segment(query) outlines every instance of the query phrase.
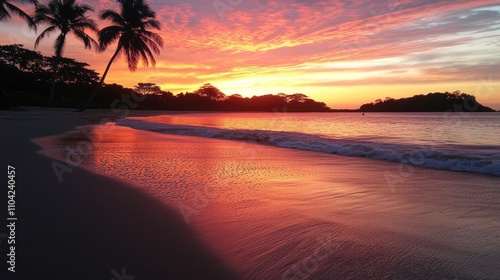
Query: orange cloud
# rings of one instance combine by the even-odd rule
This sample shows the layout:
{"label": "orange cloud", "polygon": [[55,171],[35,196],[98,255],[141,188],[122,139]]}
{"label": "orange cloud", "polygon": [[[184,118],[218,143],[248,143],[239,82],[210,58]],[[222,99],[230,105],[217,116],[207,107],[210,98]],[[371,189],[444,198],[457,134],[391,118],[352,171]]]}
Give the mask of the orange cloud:
{"label": "orange cloud", "polygon": [[[437,0],[370,0],[360,1],[244,0],[234,5],[225,0],[218,0],[229,5],[222,17],[212,1],[178,0],[165,1],[149,0],[151,7],[155,9],[162,24],[161,34],[166,43],[155,69],[140,68],[134,73],[129,72],[122,58],[115,62],[106,80],[130,86],[146,81],[160,84],[163,89],[175,92],[194,90],[205,82],[211,82],[228,94],[238,92],[244,95],[275,92],[303,92],[319,100],[345,100],[336,107],[353,106],[348,100],[372,100],[365,87],[371,87],[373,93],[386,91],[407,93],[407,88],[418,88],[427,91],[436,91],[436,87],[444,88],[447,83],[452,91],[458,81],[465,88],[474,89],[479,77],[490,76],[492,92],[485,103],[500,104],[499,71],[497,50],[500,45],[500,4],[495,0],[459,0],[455,1]],[[87,62],[98,72],[102,72],[113,50],[98,54],[84,49],[80,42],[70,39],[66,48],[65,55]],[[14,19],[0,28],[0,43],[4,44],[19,40],[30,48],[35,36],[22,31],[22,22]],[[93,0],[88,2],[97,10],[92,16],[97,17],[99,10],[117,8],[116,0]],[[50,38],[39,48],[44,54],[52,54]],[[354,96],[353,87],[362,86],[364,91]],[[99,22],[100,27],[106,26],[106,22]]]}

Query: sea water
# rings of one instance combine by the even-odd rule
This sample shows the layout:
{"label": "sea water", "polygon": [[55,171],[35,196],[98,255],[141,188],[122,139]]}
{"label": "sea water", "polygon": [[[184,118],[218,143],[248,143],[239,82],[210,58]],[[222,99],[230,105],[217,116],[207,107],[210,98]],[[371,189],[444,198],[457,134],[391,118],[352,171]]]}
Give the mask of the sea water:
{"label": "sea water", "polygon": [[[93,126],[85,135],[91,137],[92,149],[81,165],[89,170],[125,181],[173,208],[199,235],[209,248],[243,279],[497,279],[500,274],[500,182],[498,167],[498,114],[428,114],[290,113],[189,113],[125,119],[106,126]],[[74,132],[57,137],[44,149],[60,150],[62,162],[69,141],[81,141],[80,133]]]}
{"label": "sea water", "polygon": [[500,177],[500,113],[467,113],[463,112],[433,113],[298,113],[275,112],[273,113],[196,113],[134,118],[129,118],[118,121],[118,125],[127,126],[136,129],[153,131],[162,133],[248,141],[281,147],[358,157],[363,157],[439,169],[486,174]]}

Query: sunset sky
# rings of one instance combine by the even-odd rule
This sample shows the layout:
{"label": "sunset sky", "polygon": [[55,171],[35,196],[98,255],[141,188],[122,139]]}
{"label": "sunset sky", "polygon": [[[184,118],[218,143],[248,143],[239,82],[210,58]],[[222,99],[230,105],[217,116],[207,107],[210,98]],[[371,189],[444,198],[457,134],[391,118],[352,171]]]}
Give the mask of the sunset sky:
{"label": "sunset sky", "polygon": [[[500,109],[500,2],[496,0],[375,0],[353,1],[289,0],[173,0],[169,1],[149,0],[149,4],[162,24],[162,35],[165,45],[154,69],[141,67],[134,73],[130,73],[122,56],[114,64],[105,82],[131,87],[140,82],[152,82],[171,92],[193,91],[205,83],[212,83],[228,95],[236,93],[248,96],[272,93],[303,93],[334,108],[358,108],[361,104],[385,97],[400,98],[422,93],[459,90],[476,96],[481,104]],[[82,43],[70,37],[62,55],[89,63],[91,68],[102,73],[114,50],[114,45],[102,53],[84,49]],[[32,50],[36,34],[13,14],[12,20],[0,22],[0,44],[22,44]],[[96,18],[99,10],[119,7],[114,0],[89,0],[83,1],[96,9],[89,15]],[[47,55],[52,55],[54,35],[43,41],[38,50]],[[99,27],[107,26],[107,22],[98,21]]]}

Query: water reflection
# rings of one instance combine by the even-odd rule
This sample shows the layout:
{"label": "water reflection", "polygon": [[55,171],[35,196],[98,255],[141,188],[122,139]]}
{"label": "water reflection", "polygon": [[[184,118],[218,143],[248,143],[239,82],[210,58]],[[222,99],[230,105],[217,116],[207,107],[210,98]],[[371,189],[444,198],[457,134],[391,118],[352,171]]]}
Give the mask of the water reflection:
{"label": "water reflection", "polygon": [[[233,141],[166,135],[115,126],[113,133],[103,134],[92,140],[94,151],[83,164],[85,168],[129,182],[150,195],[159,198],[166,204],[175,207],[188,223],[195,228],[205,242],[245,279],[277,279],[392,278],[493,278],[500,274],[498,262],[500,255],[500,195],[499,178],[418,168],[414,168],[393,185],[389,184],[387,174],[391,176],[401,174],[400,165],[371,160],[284,149]],[[65,146],[72,137],[52,138],[52,151]]]}

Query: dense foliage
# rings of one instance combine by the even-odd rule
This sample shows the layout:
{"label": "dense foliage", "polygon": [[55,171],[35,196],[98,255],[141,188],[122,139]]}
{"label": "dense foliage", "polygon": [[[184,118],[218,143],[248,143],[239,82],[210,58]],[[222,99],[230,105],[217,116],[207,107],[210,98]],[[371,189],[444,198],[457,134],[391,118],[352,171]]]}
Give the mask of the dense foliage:
{"label": "dense foliage", "polygon": [[494,110],[488,107],[483,106],[477,102],[474,96],[457,91],[453,93],[446,92],[444,93],[429,93],[426,95],[416,95],[412,97],[399,99],[387,98],[383,101],[379,99],[372,103],[365,104],[360,107],[360,111],[365,112],[444,112],[448,111],[457,112],[463,111],[474,112],[494,112]]}
{"label": "dense foliage", "polygon": [[[0,88],[2,97],[0,107],[7,107],[13,105],[44,106],[47,104],[47,99],[50,91],[53,74],[52,67],[55,57],[43,56],[41,53],[25,49],[20,45],[5,45],[0,47]],[[53,105],[58,106],[71,107],[75,106],[79,101],[81,106],[82,101],[78,100],[78,96],[88,95],[88,91],[96,84],[99,76],[95,71],[87,68],[90,65],[68,58],[59,58],[59,66],[60,72],[56,78],[57,90],[56,101]],[[11,96],[7,101],[5,95]]]}
{"label": "dense foliage", "polygon": [[[39,52],[24,49],[23,45],[16,44],[12,45],[4,45],[0,46],[0,63],[4,69],[9,66],[17,69],[12,71],[20,73],[2,73],[2,83],[14,83],[18,85],[19,81],[6,79],[3,75],[19,75],[27,77],[31,80],[39,82],[50,82],[52,73],[52,65],[55,58],[44,56]],[[71,84],[91,84],[96,83],[99,77],[98,73],[86,67],[90,66],[86,63],[80,62],[70,58],[59,58],[59,65],[60,73],[56,79],[56,83]]]}
{"label": "dense foliage", "polygon": [[[223,111],[264,111],[268,112],[277,111],[300,112],[317,112],[330,111],[330,109],[325,103],[315,101],[302,94],[291,94],[293,95],[280,94],[276,95],[270,94],[259,96],[254,96],[250,98],[245,98],[238,94],[227,96],[215,87],[209,84],[205,84],[199,89],[192,93],[182,93],[174,95],[170,92],[162,92],[158,94],[149,95],[141,104],[153,109],[172,110]],[[207,94],[207,87],[218,93],[214,95]],[[294,97],[298,95],[304,97],[299,100]]]}
{"label": "dense foliage", "polygon": [[[133,89],[128,89],[116,84],[105,86],[104,81],[111,65],[119,54],[123,54],[131,71],[135,71],[140,60],[147,66],[156,62],[153,54],[159,54],[163,44],[163,38],[151,30],[160,30],[160,22],[156,20],[156,13],[142,0],[115,0],[119,5],[118,10],[108,9],[100,12],[99,18],[112,24],[99,30],[95,22],[85,14],[94,10],[90,5],[76,3],[76,0],[48,0],[47,4],[41,4],[36,0],[21,0],[16,2],[33,4],[36,13],[33,18],[12,3],[17,1],[0,1],[0,21],[8,20],[14,14],[23,19],[31,29],[36,30],[39,24],[48,25],[38,36],[35,42],[35,48],[42,39],[55,32],[59,33],[54,43],[55,56],[47,57],[38,52],[25,49],[19,44],[0,46],[0,108],[7,108],[20,105],[43,106],[47,104],[44,100],[49,96],[48,107],[55,98],[54,106],[78,108],[82,111],[86,108],[113,108],[127,100],[127,95],[133,95],[142,102],[130,109],[250,111],[283,111],[306,112],[333,111],[337,112],[354,110],[333,110],[327,107],[325,103],[315,101],[300,93],[292,94],[270,94],[245,98],[238,94],[228,96],[211,84],[205,84],[193,93],[186,92],[177,95],[163,91],[155,83],[140,83]],[[366,112],[419,112],[464,111],[490,112],[495,111],[478,103],[474,96],[458,92],[432,93],[399,99],[387,98],[383,101],[379,99],[372,103],[362,105],[359,111]],[[98,51],[102,51],[112,44],[117,43],[115,51],[101,77],[93,70],[87,68],[88,64],[69,58],[62,57],[66,38],[70,33],[83,42],[86,48],[93,46]],[[97,42],[85,31],[95,31],[99,37]],[[102,95],[97,96],[101,88]]]}
{"label": "dense foliage", "polygon": [[[132,109],[172,110],[239,111],[330,111],[325,103],[315,101],[302,94],[285,94],[256,96],[249,98],[244,98],[238,94],[228,96],[211,84],[205,84],[195,91],[182,93],[176,95],[167,91],[162,91],[160,87],[153,83],[139,83],[133,90],[116,84],[104,85],[100,93],[89,107],[94,108],[117,108],[127,105],[122,96],[135,94],[143,97],[137,106]],[[1,95],[9,94],[8,104],[4,97],[2,107],[16,105],[39,106],[45,106],[51,83],[53,57],[44,56],[37,52],[25,49],[20,45],[0,46],[0,87],[6,91]],[[54,101],[54,106],[61,107],[79,108],[98,85],[99,77],[98,73],[87,68],[88,64],[68,58],[59,58],[60,73],[57,77],[57,90]]]}
{"label": "dense foliage", "polygon": [[[138,83],[132,90],[116,84],[102,86],[101,92],[90,106],[92,108],[116,108],[126,105],[123,96],[135,94],[143,97],[137,106],[129,109],[212,111],[268,111],[311,112],[333,111],[324,103],[315,101],[302,93],[290,94],[268,94],[260,96],[244,97],[238,94],[227,95],[209,83],[202,85],[197,91],[181,93],[176,95],[168,91],[164,91],[157,85],[153,83]],[[50,89],[52,73],[52,67],[55,57],[44,56],[40,53],[26,49],[21,45],[5,45],[0,47],[0,107],[6,107],[14,105],[37,106],[45,106]],[[432,93],[399,99],[388,98],[361,106],[360,111],[365,112],[425,112],[468,111],[489,112],[493,110],[478,103],[473,95],[457,92],[451,93]],[[99,84],[99,74],[88,68],[88,64],[68,58],[60,57],[59,62],[60,72],[56,79],[57,89],[53,106],[62,107],[79,108]]]}

